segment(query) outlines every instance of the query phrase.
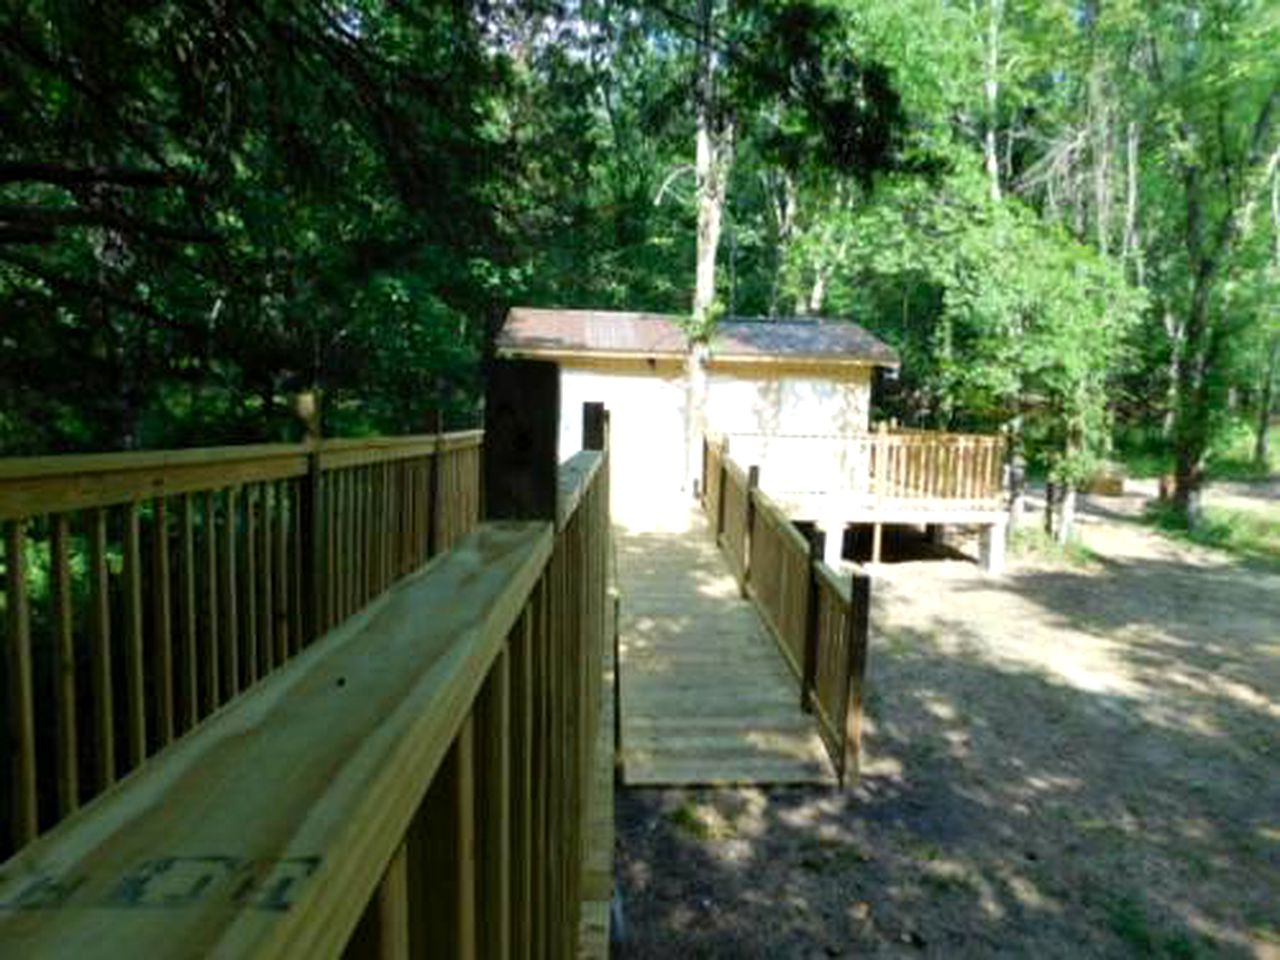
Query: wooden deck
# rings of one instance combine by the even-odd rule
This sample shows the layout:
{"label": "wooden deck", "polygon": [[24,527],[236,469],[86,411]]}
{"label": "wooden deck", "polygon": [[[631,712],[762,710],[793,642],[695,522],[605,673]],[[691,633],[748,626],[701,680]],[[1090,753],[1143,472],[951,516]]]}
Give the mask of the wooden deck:
{"label": "wooden deck", "polygon": [[623,778],[627,785],[835,783],[835,777],[812,718],[800,710],[797,686],[774,642],[748,600],[743,600],[700,512],[691,509],[661,532],[616,531],[616,544],[622,604],[620,634],[621,731]]}

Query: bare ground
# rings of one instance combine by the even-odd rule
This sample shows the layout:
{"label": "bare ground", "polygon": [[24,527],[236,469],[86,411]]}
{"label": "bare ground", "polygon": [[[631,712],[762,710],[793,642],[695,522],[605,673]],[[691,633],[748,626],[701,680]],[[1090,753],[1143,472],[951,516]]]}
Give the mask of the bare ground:
{"label": "bare ground", "polygon": [[887,563],[876,584],[864,770],[857,790],[843,796],[825,789],[624,791],[618,799],[618,864],[627,957],[794,957],[842,955],[1280,957],[1280,576],[1239,565],[1223,554],[1172,542],[1125,519],[1131,503],[1099,500],[1085,522],[1084,540],[1101,559],[1083,566],[1015,560],[1005,578],[986,578],[966,561]]}

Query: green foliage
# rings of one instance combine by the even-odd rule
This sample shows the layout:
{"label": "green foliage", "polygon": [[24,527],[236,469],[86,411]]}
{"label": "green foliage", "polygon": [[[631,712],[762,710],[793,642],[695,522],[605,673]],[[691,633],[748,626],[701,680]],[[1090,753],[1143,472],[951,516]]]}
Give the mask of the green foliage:
{"label": "green foliage", "polygon": [[1273,503],[1252,509],[1237,509],[1210,505],[1204,508],[1204,519],[1193,528],[1189,527],[1184,516],[1170,504],[1154,502],[1148,506],[1147,520],[1167,535],[1190,542],[1223,550],[1251,563],[1267,568],[1280,569],[1280,507]]}

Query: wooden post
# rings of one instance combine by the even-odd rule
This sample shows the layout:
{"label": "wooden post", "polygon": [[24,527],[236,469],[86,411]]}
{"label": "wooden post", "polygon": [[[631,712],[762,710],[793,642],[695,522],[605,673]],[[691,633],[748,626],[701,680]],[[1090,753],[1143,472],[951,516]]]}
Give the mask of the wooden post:
{"label": "wooden post", "polygon": [[489,372],[485,401],[484,486],[484,518],[489,519],[555,520],[558,496],[559,369],[554,363],[525,360],[497,360]]}
{"label": "wooden post", "polygon": [[815,686],[816,678],[819,618],[820,588],[817,566],[824,556],[826,535],[822,530],[815,527],[807,532],[809,550],[804,652],[800,702],[801,709],[807,712],[812,710],[811,696]]}
{"label": "wooden post", "polygon": [[595,450],[602,451],[606,449],[607,440],[606,433],[606,416],[605,405],[601,402],[585,402],[583,406],[583,433],[582,446],[584,450]]}
{"label": "wooden post", "polygon": [[436,438],[435,448],[428,462],[427,493],[426,513],[427,517],[427,557],[434,556],[440,550],[440,523],[438,515],[439,505],[440,467],[442,456],[441,441],[444,431],[443,415],[438,411],[432,411],[429,420],[429,426]]}
{"label": "wooden post", "polygon": [[20,519],[9,522],[6,535],[6,573],[8,634],[6,638],[10,743],[11,811],[10,816],[13,848],[18,849],[36,838],[38,829],[36,746],[29,597],[27,586],[25,521]]}
{"label": "wooden post", "polygon": [[847,619],[848,680],[845,723],[844,749],[840,766],[841,787],[856,781],[859,769],[863,700],[863,689],[869,638],[870,579],[866,574],[854,571],[851,582],[850,607]]}
{"label": "wooden post", "polygon": [[742,568],[743,572],[741,585],[742,595],[746,596],[747,585],[750,581],[753,529],[755,521],[755,510],[754,491],[759,487],[759,465],[750,465],[748,469],[745,496],[744,542],[743,549]]}
{"label": "wooden post", "polygon": [[325,618],[324,578],[325,562],[325,539],[323,527],[323,513],[320,508],[321,474],[319,451],[322,434],[320,407],[321,395],[314,390],[297,395],[295,408],[304,425],[308,454],[308,472],[299,480],[298,519],[301,536],[301,552],[298,560],[301,579],[302,600],[300,614],[301,636],[297,641],[301,647],[308,645],[320,635]]}
{"label": "wooden post", "polygon": [[727,466],[729,454],[729,446],[727,438],[722,443],[720,448],[719,471],[720,475],[717,487],[717,500],[715,506],[715,522],[714,539],[717,544],[724,530],[724,515],[725,491],[727,479]]}

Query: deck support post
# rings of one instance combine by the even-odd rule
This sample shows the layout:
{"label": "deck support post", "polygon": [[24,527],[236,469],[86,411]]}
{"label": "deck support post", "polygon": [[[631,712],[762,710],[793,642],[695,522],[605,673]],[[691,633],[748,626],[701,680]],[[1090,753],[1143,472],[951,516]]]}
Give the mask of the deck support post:
{"label": "deck support post", "polygon": [[1003,520],[992,523],[984,528],[981,539],[980,558],[981,565],[987,573],[997,575],[1003,573],[1005,562],[1005,554],[1007,535],[1007,522]]}
{"label": "deck support post", "polygon": [[825,564],[833,570],[838,570],[843,558],[844,534],[846,525],[842,516],[838,515],[824,520],[819,524],[822,534],[822,541],[821,558]]}
{"label": "deck support post", "polygon": [[883,528],[883,524],[879,523],[873,524],[872,539],[871,562],[877,564],[881,562]]}

